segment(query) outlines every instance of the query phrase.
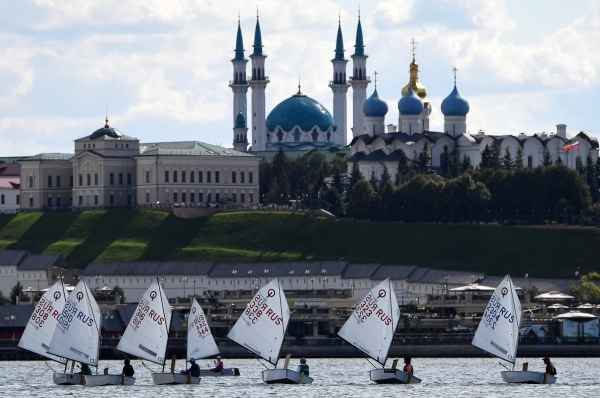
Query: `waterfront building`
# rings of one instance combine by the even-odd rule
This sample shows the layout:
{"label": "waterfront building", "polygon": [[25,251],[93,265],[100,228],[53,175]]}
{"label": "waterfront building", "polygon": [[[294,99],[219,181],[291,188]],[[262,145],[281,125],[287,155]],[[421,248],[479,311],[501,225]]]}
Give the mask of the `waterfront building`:
{"label": "waterfront building", "polygon": [[42,154],[22,159],[20,177],[24,183],[21,187],[21,210],[48,210],[74,207],[83,210],[98,208],[132,208],[138,206],[185,204],[195,205],[210,202],[237,205],[254,204],[258,202],[258,165],[260,158],[251,154],[195,141],[142,143],[136,138],[124,134],[109,125],[107,118],[104,126],[91,134],[75,141],[75,154]]}
{"label": "waterfront building", "polygon": [[16,159],[0,159],[0,213],[15,213],[20,207],[20,165],[16,163]]}

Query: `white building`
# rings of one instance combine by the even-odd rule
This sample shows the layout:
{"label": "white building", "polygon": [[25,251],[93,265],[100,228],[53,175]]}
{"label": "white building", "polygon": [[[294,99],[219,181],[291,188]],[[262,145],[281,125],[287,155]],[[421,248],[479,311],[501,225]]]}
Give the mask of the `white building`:
{"label": "white building", "polygon": [[15,213],[20,207],[20,167],[18,163],[0,162],[0,213]]}

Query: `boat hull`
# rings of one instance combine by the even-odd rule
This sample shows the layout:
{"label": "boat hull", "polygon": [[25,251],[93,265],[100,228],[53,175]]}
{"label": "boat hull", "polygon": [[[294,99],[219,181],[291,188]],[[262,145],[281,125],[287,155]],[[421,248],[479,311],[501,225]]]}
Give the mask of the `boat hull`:
{"label": "boat hull", "polygon": [[113,375],[109,374],[107,375],[101,374],[99,375],[85,375],[83,384],[90,386],[118,385],[122,384],[128,386],[134,385],[135,381],[135,377],[129,377],[125,376],[123,379],[121,375]]}
{"label": "boat hull", "polygon": [[78,374],[62,373],[54,373],[53,376],[53,382],[58,385],[77,385],[81,384],[82,379],[81,381],[82,376]]}
{"label": "boat hull", "polygon": [[[544,384],[544,374],[546,374],[542,372],[524,371],[502,371],[501,376],[503,381],[509,383],[534,384]],[[556,382],[557,378],[551,375],[546,375],[546,384],[553,384]]]}
{"label": "boat hull", "polygon": [[[160,385],[179,384],[188,384],[188,375],[179,373],[151,373],[154,384]],[[200,378],[195,377],[191,376],[189,384],[200,384]]]}
{"label": "boat hull", "polygon": [[268,384],[312,384],[313,380],[310,376],[302,375],[296,371],[288,369],[269,369],[262,372],[263,381]]}
{"label": "boat hull", "polygon": [[417,384],[421,383],[421,379],[415,376],[411,376],[409,381],[409,374],[403,371],[398,369],[385,368],[383,369],[375,369],[370,371],[370,380],[378,384]]}
{"label": "boat hull", "polygon": [[239,369],[237,368],[224,368],[222,371],[218,372],[219,371],[203,370],[201,372],[201,376],[204,377],[208,376],[212,377],[231,376],[239,376],[240,374]]}

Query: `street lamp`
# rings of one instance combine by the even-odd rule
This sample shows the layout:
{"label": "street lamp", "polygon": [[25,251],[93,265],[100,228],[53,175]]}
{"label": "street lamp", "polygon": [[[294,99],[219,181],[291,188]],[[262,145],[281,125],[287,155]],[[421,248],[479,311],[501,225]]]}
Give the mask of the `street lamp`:
{"label": "street lamp", "polygon": [[191,280],[193,280],[193,295],[195,299],[195,286],[197,278],[195,277]]}
{"label": "street lamp", "polygon": [[323,279],[323,290],[327,289],[326,288],[326,282],[328,281],[328,277],[324,276],[323,275],[322,281]]}
{"label": "street lamp", "polygon": [[38,276],[36,277],[37,281],[37,291],[38,297],[40,292],[40,287],[39,285],[40,277]]}
{"label": "street lamp", "polygon": [[350,279],[351,287],[351,296],[353,299],[354,295],[353,293],[354,291],[354,283],[353,279]]}
{"label": "street lamp", "polygon": [[235,291],[236,289],[236,282],[235,277],[238,271],[236,270],[232,270],[233,281],[234,289]]}
{"label": "street lamp", "polygon": [[183,277],[182,276],[181,281],[183,284],[183,289],[184,297],[183,295],[184,299],[186,297],[185,290],[186,284],[188,280],[188,277]]}
{"label": "street lamp", "polygon": [[311,280],[312,289],[314,292],[314,283],[315,277],[312,277]]}
{"label": "street lamp", "polygon": [[310,270],[305,270],[306,284],[306,290],[308,290],[308,275],[310,274]]}
{"label": "street lamp", "polygon": [[293,290],[293,277],[295,270],[290,270],[289,272],[290,276],[290,280],[291,290]]}
{"label": "street lamp", "polygon": [[101,275],[96,275],[95,277],[97,286],[96,291],[97,294],[99,287],[99,280],[101,279]]}
{"label": "street lamp", "polygon": [[448,283],[449,275],[445,274],[447,275],[444,275],[445,280],[445,284],[446,294],[447,295],[449,294],[448,287]]}

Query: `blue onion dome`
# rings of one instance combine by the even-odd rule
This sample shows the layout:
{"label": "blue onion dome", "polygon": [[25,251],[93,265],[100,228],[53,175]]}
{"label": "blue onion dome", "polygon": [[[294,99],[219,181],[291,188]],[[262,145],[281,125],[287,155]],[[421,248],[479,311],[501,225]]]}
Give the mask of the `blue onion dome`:
{"label": "blue onion dome", "polygon": [[106,118],[105,125],[104,127],[97,130],[93,133],[91,134],[90,139],[96,139],[101,138],[105,136],[109,136],[109,137],[118,139],[122,137],[123,135],[120,131],[116,129],[109,126],[108,122],[108,118]]}
{"label": "blue onion dome", "polygon": [[241,110],[240,111],[236,117],[235,129],[236,128],[246,128],[246,121],[244,116]]}
{"label": "blue onion dome", "polygon": [[423,100],[416,95],[411,86],[406,94],[399,100],[398,104],[398,108],[399,112],[403,115],[420,115],[424,108]]}
{"label": "blue onion dome", "polygon": [[388,111],[388,106],[384,99],[381,98],[378,94],[377,89],[375,89],[372,95],[364,102],[363,109],[364,115],[368,117],[382,117],[386,115]]}
{"label": "blue onion dome", "polygon": [[266,120],[266,127],[270,132],[274,132],[278,127],[287,132],[291,131],[297,125],[305,132],[311,131],[315,127],[319,127],[322,132],[327,131],[331,126],[335,131],[337,128],[333,118],[329,111],[321,104],[317,101],[303,94],[299,91],[297,94],[279,103],[269,114]]}
{"label": "blue onion dome", "polygon": [[466,116],[470,109],[469,102],[459,94],[459,93],[455,84],[453,91],[442,101],[441,108],[442,113],[446,116]]}

